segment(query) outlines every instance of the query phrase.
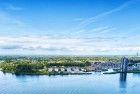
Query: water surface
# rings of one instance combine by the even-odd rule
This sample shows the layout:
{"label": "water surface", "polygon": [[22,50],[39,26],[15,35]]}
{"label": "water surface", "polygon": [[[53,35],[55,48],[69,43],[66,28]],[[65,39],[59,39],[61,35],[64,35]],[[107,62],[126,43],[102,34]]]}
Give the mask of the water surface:
{"label": "water surface", "polygon": [[[74,75],[56,76],[45,76],[47,75],[41,76],[36,76],[22,75],[18,76],[10,74],[3,74],[1,71],[0,73],[0,94],[140,94],[140,74],[128,74],[124,76],[123,76],[119,74],[110,74],[94,73],[90,75]],[[127,78],[124,77],[127,76]]]}

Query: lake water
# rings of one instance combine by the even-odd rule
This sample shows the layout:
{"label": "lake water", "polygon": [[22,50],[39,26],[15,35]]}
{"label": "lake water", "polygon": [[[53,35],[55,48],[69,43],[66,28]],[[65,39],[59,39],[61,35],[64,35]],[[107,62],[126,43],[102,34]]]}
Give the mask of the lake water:
{"label": "lake water", "polygon": [[127,74],[127,78],[126,79],[121,76],[119,75],[121,74],[110,74],[94,73],[90,75],[74,75],[56,76],[31,76],[27,75],[22,76],[18,76],[10,74],[3,74],[1,71],[0,73],[0,94],[140,94],[140,74]]}

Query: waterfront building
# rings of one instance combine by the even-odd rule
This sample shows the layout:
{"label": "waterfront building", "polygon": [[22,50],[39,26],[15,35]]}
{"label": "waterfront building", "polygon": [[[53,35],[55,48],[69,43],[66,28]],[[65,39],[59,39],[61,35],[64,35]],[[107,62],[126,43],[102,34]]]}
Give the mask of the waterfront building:
{"label": "waterfront building", "polygon": [[48,72],[52,72],[53,70],[53,68],[48,68]]}
{"label": "waterfront building", "polygon": [[133,65],[133,70],[140,70],[140,63],[137,63]]}

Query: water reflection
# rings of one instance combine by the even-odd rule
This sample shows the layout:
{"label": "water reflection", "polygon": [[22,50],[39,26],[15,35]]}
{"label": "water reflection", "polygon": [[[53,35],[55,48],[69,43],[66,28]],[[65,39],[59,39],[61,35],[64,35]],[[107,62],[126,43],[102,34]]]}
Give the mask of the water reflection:
{"label": "water reflection", "polygon": [[127,92],[126,88],[127,86],[127,73],[120,73],[120,93],[122,94],[126,94]]}
{"label": "water reflection", "polygon": [[120,82],[126,82],[127,78],[127,73],[120,73]]}

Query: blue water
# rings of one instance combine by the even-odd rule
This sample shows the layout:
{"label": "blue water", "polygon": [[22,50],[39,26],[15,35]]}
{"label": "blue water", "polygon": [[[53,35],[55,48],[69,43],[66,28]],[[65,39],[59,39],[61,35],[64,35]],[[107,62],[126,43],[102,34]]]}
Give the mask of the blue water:
{"label": "blue water", "polygon": [[90,75],[75,75],[57,76],[28,76],[30,75],[22,76],[18,76],[10,74],[3,74],[1,71],[0,73],[0,94],[140,94],[140,74],[127,74],[127,76],[126,80],[124,80],[120,79],[120,74],[108,74],[94,73]]}

